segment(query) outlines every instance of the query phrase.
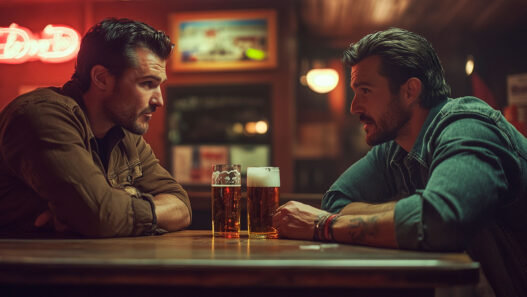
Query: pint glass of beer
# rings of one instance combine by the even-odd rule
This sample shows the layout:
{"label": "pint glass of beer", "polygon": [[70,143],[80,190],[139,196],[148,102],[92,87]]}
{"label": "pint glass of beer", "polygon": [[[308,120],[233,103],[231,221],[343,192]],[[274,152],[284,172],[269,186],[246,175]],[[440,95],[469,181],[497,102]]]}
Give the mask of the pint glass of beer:
{"label": "pint glass of beer", "polygon": [[250,238],[278,238],[277,230],[272,225],[272,217],[279,205],[280,176],[278,167],[249,167],[247,170],[247,209],[248,231]]}
{"label": "pint glass of beer", "polygon": [[221,236],[229,238],[239,238],[240,228],[241,177],[241,165],[232,165],[227,164],[223,165],[212,165],[212,180],[211,185],[212,189],[211,193],[212,199],[212,232],[214,236]]}

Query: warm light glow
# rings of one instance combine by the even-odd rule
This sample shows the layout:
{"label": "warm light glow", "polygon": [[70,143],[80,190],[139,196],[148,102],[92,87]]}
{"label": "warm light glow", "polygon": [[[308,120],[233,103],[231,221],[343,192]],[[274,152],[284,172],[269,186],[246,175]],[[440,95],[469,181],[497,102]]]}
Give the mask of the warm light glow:
{"label": "warm light glow", "polygon": [[300,75],[300,82],[303,86],[307,86],[307,80],[306,75],[302,75],[301,77]]}
{"label": "warm light glow", "polygon": [[267,133],[268,129],[268,125],[267,122],[263,121],[257,121],[255,125],[255,129],[256,133],[260,134],[264,134]]}
{"label": "warm light glow", "polygon": [[327,69],[313,69],[308,72],[306,77],[308,86],[314,91],[320,93],[326,93],[332,91],[337,85],[339,78],[337,71],[333,69],[325,68]]}
{"label": "warm light glow", "polygon": [[475,66],[473,57],[470,54],[467,58],[467,59],[465,67],[466,74],[469,76],[471,75],[474,69],[474,65]]}
{"label": "warm light glow", "polygon": [[400,0],[396,1],[392,0],[375,0],[377,1],[372,1],[371,8],[372,9],[370,17],[375,24],[386,24],[390,19],[400,17],[403,13],[407,11],[407,7],[410,5],[410,0]]}
{"label": "warm light glow", "polygon": [[64,26],[47,25],[41,34],[40,39],[34,37],[32,33],[26,28],[20,27],[13,22],[9,27],[0,27],[0,63],[15,64],[19,64],[31,60],[40,60],[44,62],[55,63],[65,62],[72,59],[77,55],[80,45],[80,36],[74,29]]}
{"label": "warm light glow", "polygon": [[234,133],[239,134],[243,134],[243,130],[244,128],[242,123],[237,122],[237,123],[234,124],[232,129]]}
{"label": "warm light glow", "polygon": [[256,134],[256,123],[254,122],[247,122],[245,125],[245,130],[247,134]]}

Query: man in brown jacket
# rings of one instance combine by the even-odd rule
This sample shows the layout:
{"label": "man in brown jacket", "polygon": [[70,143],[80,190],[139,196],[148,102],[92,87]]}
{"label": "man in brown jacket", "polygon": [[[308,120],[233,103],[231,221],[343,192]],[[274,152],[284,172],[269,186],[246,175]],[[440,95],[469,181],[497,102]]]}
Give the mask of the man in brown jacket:
{"label": "man in brown jacket", "polygon": [[83,38],[73,78],[61,88],[42,88],[16,98],[0,114],[0,235],[11,236],[64,232],[93,237],[131,236],[156,234],[179,230],[189,225],[191,220],[191,208],[187,193],[159,163],[150,147],[141,136],[146,132],[153,112],[164,104],[160,86],[166,79],[166,61],[173,47],[168,36],[143,23],[125,19],[107,19],[95,25]]}

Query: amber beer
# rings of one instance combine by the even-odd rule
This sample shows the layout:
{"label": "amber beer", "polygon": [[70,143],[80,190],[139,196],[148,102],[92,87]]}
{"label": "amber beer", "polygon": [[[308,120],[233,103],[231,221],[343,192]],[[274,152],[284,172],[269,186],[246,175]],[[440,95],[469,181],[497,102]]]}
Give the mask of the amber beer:
{"label": "amber beer", "polygon": [[212,185],[212,192],[213,205],[212,214],[212,228],[215,236],[222,236],[230,238],[238,238],[240,230],[240,212],[241,186],[236,186]]}
{"label": "amber beer", "polygon": [[250,238],[278,238],[277,230],[272,225],[272,217],[279,205],[279,200],[280,180],[278,167],[249,167],[247,171],[247,208],[248,232]]}
{"label": "amber beer", "polygon": [[213,165],[211,186],[212,206],[212,232],[214,236],[220,236],[230,238],[239,238],[240,228],[240,220],[241,180],[241,165]]}

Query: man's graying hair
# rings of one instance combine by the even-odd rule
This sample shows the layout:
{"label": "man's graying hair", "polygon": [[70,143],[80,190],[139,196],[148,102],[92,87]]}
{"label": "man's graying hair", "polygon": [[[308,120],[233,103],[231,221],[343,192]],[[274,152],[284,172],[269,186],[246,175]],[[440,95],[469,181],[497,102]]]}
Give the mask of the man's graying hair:
{"label": "man's graying hair", "polygon": [[86,92],[89,88],[91,83],[90,72],[94,65],[101,65],[105,67],[114,75],[119,78],[126,69],[136,65],[135,49],[141,47],[147,48],[157,55],[161,59],[166,60],[169,56],[174,45],[171,42],[168,36],[163,32],[159,31],[144,23],[127,19],[120,19],[110,18],[104,20],[93,26],[83,38],[81,44],[77,59],[75,71],[71,79],[80,84],[82,92]]}
{"label": "man's graying hair", "polygon": [[420,99],[420,105],[424,108],[429,109],[450,95],[451,90],[444,77],[444,71],[437,55],[431,44],[423,37],[415,33],[403,29],[395,28],[370,34],[364,37],[356,43],[352,43],[349,47],[343,54],[343,61],[350,67],[357,64],[364,58],[375,55],[380,57],[381,61],[379,73],[388,79],[391,93],[396,94],[399,90],[401,85],[405,83],[409,78],[414,77],[418,78],[422,83],[422,89]]}

